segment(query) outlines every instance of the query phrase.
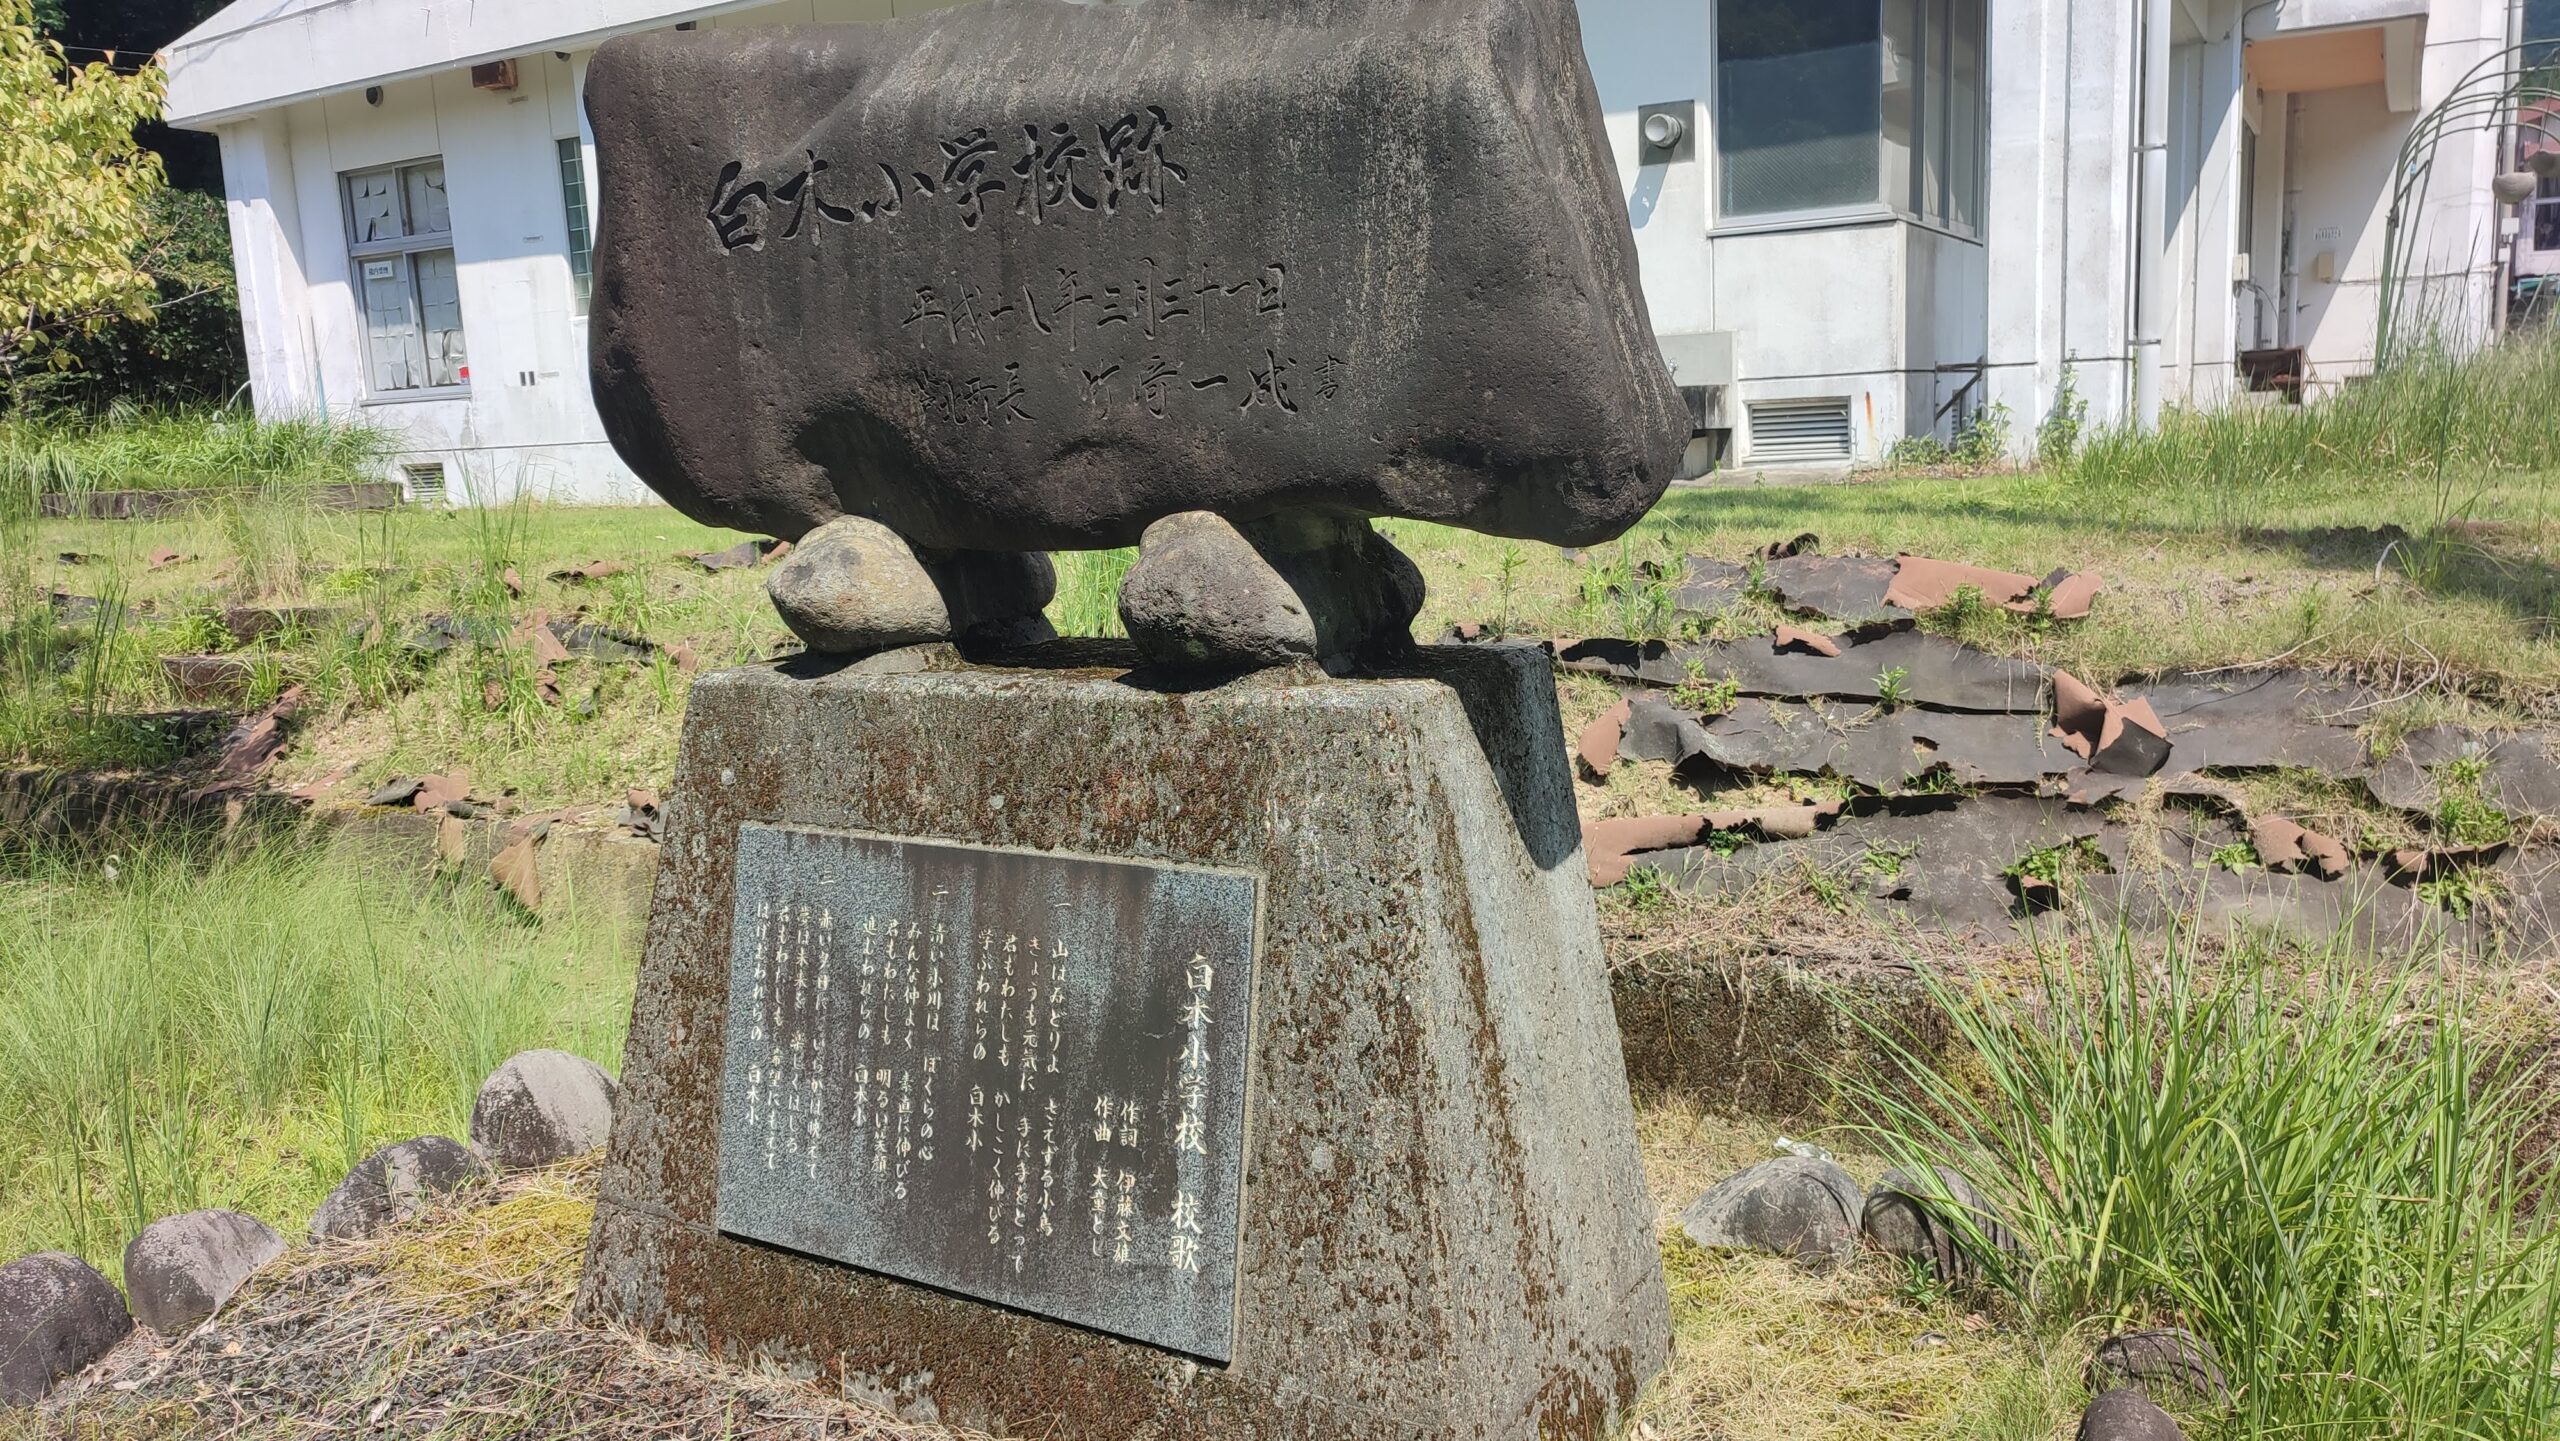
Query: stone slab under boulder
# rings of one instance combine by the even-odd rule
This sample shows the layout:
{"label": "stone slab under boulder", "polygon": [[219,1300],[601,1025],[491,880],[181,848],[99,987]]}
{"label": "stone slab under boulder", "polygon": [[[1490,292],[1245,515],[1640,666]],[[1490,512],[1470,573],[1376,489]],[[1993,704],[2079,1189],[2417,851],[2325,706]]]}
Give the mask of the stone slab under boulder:
{"label": "stone slab under boulder", "polygon": [[487,1167],[463,1145],[445,1136],[427,1136],[389,1145],[366,1157],[332,1190],[315,1213],[311,1232],[316,1240],[357,1240],[423,1214],[437,1199],[487,1175]]}
{"label": "stone slab under boulder", "polygon": [[476,1097],[470,1123],[471,1143],[494,1165],[509,1170],[538,1167],[581,1155],[605,1144],[609,1137],[617,1088],[611,1076],[591,1060],[558,1050],[536,1049],[508,1058],[485,1080]]}
{"label": "stone slab under boulder", "polygon": [[[1080,1441],[1605,1437],[1669,1355],[1668,1307],[1579,839],[1551,669],[1535,647],[1428,647],[1401,669],[1309,684],[1301,673],[1265,671],[1213,688],[1158,692],[1131,682],[1128,647],[1060,645],[1042,669],[752,667],[703,678],[689,708],[616,1120],[578,1314],[874,1398],[912,1419]],[[745,1107],[789,1104],[750,1048],[764,1012],[734,1015],[737,904],[778,877],[768,841],[822,856],[967,852],[984,868],[1101,867],[1138,872],[1139,888],[1254,877],[1261,908],[1251,975],[1251,1038],[1236,1146],[1243,1202],[1231,1227],[1202,1228],[1234,1280],[1228,1360],[1204,1359],[1012,1307],[728,1234],[743,1218],[712,1155],[778,1132]],[[1142,1198],[1143,1250],[1118,1271],[1098,1230],[1104,1292],[1163,1280],[1165,1213]],[[1074,1178],[1065,1258],[1086,1265],[1083,1227],[1096,1143],[1081,1123],[1059,1141]],[[1065,1010],[1087,1038],[1114,1024],[1092,972],[1067,961]],[[774,1184],[845,1159],[840,1141],[746,1160]],[[911,893],[919,905],[974,883],[957,863]],[[938,1144],[959,1145],[969,1108],[947,1095]],[[1175,1155],[1159,1142],[1132,1180]],[[808,926],[854,925],[821,909]]]}
{"label": "stone slab under boulder", "polygon": [[1706,1248],[1759,1250],[1823,1265],[1844,1263],[1856,1251],[1864,1199],[1855,1180],[1834,1161],[1822,1157],[1784,1156],[1750,1167],[1711,1188],[1681,1214],[1682,1229],[1693,1242]]}
{"label": "stone slab under boulder", "polygon": [[100,1359],[132,1330],[132,1318],[115,1286],[88,1264],[66,1253],[50,1252],[26,1256],[0,1267],[0,1404],[27,1405],[42,1399],[57,1383]]}
{"label": "stone slab under boulder", "polygon": [[190,1212],[154,1221],[129,1243],[124,1255],[124,1274],[135,1320],[165,1335],[180,1334],[214,1314],[252,1273],[287,1249],[283,1237],[262,1222],[237,1212],[215,1209]]}

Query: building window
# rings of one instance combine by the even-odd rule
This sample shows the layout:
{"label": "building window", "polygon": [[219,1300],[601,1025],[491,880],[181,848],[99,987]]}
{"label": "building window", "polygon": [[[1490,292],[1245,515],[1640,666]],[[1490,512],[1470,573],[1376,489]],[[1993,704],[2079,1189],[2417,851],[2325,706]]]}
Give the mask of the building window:
{"label": "building window", "polygon": [[1980,230],[1984,128],[1985,0],[1717,0],[1717,118],[1721,217],[1739,219],[1882,205],[1968,235]]}
{"label": "building window", "polygon": [[464,385],[468,372],[443,166],[439,158],[408,165],[351,173],[341,180],[349,219],[350,258],[355,274],[365,330],[370,391],[379,394]]}
{"label": "building window", "polygon": [[567,258],[572,281],[575,313],[584,318],[589,312],[592,290],[592,249],[581,142],[575,135],[558,139],[557,148],[567,228]]}
{"label": "building window", "polygon": [[1736,218],[1872,204],[1879,198],[1878,0],[1719,0],[1717,11],[1717,119],[1721,215]]}
{"label": "building window", "polygon": [[2531,247],[2537,251],[2560,251],[2560,177],[2545,177],[2538,181],[2532,206],[2531,223]]}

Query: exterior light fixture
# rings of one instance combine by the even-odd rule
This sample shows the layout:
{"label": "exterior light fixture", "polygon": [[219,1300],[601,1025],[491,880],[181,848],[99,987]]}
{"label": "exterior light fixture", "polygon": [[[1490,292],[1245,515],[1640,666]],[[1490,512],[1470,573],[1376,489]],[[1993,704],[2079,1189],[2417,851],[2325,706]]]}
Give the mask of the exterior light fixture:
{"label": "exterior light fixture", "polygon": [[1669,150],[1678,146],[1687,129],[1681,118],[1665,110],[1658,110],[1644,116],[1640,130],[1645,143],[1650,149]]}
{"label": "exterior light fixture", "polygon": [[2493,196],[2499,203],[2513,205],[2530,198],[2536,192],[2539,176],[2530,170],[2518,170],[2494,176],[2490,186]]}

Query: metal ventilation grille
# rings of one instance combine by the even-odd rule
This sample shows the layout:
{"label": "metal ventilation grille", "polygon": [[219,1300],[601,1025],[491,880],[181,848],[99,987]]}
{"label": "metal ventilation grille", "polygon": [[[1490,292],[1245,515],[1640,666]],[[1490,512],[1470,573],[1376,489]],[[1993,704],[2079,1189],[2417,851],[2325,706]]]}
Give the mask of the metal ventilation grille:
{"label": "metal ventilation grille", "polygon": [[409,501],[419,504],[439,504],[445,499],[445,470],[441,463],[402,465]]}
{"label": "metal ventilation grille", "polygon": [[1766,464],[1846,462],[1852,458],[1852,438],[1849,403],[1846,397],[1754,402],[1748,406],[1751,461]]}

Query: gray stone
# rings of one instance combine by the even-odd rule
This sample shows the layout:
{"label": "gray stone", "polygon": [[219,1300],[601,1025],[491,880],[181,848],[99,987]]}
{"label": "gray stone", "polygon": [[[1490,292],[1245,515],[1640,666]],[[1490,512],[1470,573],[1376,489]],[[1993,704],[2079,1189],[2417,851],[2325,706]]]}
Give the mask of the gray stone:
{"label": "gray stone", "polygon": [[2183,1441],[2183,1434],[2175,1420],[2138,1389],[2120,1388],[2098,1396],[2085,1411],[2077,1432],[2077,1441]]}
{"label": "gray stone", "polygon": [[597,407],[616,450],[651,487],[693,518],[794,540],[838,514],[866,515],[921,546],[1033,551],[1126,545],[1161,516],[1202,509],[1245,521],[1304,506],[1427,519],[1571,545],[1615,537],[1647,511],[1672,478],[1690,423],[1652,337],[1614,168],[1570,0],[1208,0],[1120,7],[1015,0],[941,10],[894,24],[639,34],[604,43],[585,87],[601,163],[592,358]]}
{"label": "gray stone", "polygon": [[1864,1200],[1854,1179],[1834,1161],[1817,1157],[1785,1156],[1754,1165],[1711,1188],[1681,1214],[1682,1229],[1694,1243],[1712,1249],[1752,1249],[1827,1264],[1842,1262],[1855,1252]]}
{"label": "gray stone", "polygon": [[423,1214],[435,1200],[488,1173],[484,1164],[461,1144],[443,1136],[427,1136],[389,1145],[362,1160],[328,1195],[313,1217],[312,1234],[318,1240],[359,1239]]}
{"label": "gray stone", "polygon": [[201,1210],[155,1220],[130,1242],[124,1254],[124,1274],[134,1316],[141,1324],[168,1335],[186,1331],[216,1312],[254,1271],[286,1250],[284,1238],[256,1218],[225,1210]]}
{"label": "gray stone", "polygon": [[1939,1280],[1953,1284],[1979,1276],[1984,1248],[2014,1254],[2018,1248],[2016,1237],[1994,1216],[1978,1189],[1958,1173],[1940,1170],[1933,1185],[1898,1168],[1888,1171],[1866,1197],[1861,1228],[1868,1241],[1890,1256],[1924,1263]]}
{"label": "gray stone", "polygon": [[505,1170],[538,1167],[583,1154],[607,1143],[617,1088],[613,1078],[594,1062],[560,1050],[538,1049],[514,1055],[494,1070],[479,1089],[471,1117],[471,1140],[485,1158]]}
{"label": "gray stone", "polygon": [[1305,512],[1236,524],[1206,511],[1169,516],[1149,526],[1119,592],[1119,612],[1131,639],[1149,658],[1168,665],[1245,667],[1348,658],[1362,652],[1410,648],[1410,625],[1423,600],[1423,581],[1414,563],[1363,520],[1343,520]]}
{"label": "gray stone", "polygon": [[29,1405],[43,1398],[60,1381],[104,1357],[132,1328],[132,1319],[115,1287],[87,1263],[65,1253],[37,1253],[0,1266],[0,1404]]}
{"label": "gray stone", "polygon": [[[1080,1441],[1601,1437],[1669,1355],[1668,1313],[1547,658],[1532,646],[1421,647],[1393,671],[1338,681],[1264,670],[1214,687],[1145,688],[1129,646],[1062,643],[1038,670],[935,665],[909,672],[734,670],[700,680],[688,712],[616,1120],[577,1312],[751,1365],[780,1367],[951,1425]],[[1231,1365],[1205,1367],[1176,1353],[722,1234],[717,1167],[739,836],[752,823],[1258,874],[1261,887]]]}
{"label": "gray stone", "polygon": [[1046,555],[1000,552],[919,550],[879,523],[847,515],[807,532],[768,577],[768,595],[785,621],[811,650],[824,654],[862,654],[890,647],[958,639],[1037,615],[1055,593],[1055,574]]}
{"label": "gray stone", "polygon": [[2182,1328],[2153,1328],[2116,1333],[2098,1344],[2086,1371],[2085,1381],[2093,1392],[2116,1387],[2132,1387],[2156,1397],[2180,1397],[2218,1407],[2231,1399],[2225,1374],[2207,1342]]}

